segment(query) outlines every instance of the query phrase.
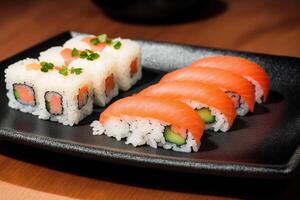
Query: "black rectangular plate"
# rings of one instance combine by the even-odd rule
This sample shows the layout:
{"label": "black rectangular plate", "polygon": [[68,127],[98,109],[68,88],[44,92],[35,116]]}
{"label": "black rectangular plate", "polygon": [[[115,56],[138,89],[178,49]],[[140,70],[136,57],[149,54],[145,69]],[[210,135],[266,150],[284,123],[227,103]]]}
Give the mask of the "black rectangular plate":
{"label": "black rectangular plate", "polygon": [[42,43],[28,49],[12,57],[1,62],[0,87],[0,99],[2,107],[0,111],[0,138],[18,143],[22,143],[36,147],[67,154],[123,164],[151,168],[155,168],[203,174],[212,174],[226,176],[275,178],[289,177],[296,171],[300,157],[300,136],[299,132],[300,122],[300,58],[295,58],[234,51],[148,41],[139,41],[142,46],[143,79],[129,91],[121,93],[118,98],[130,95],[156,82],[167,72],[186,65],[201,57],[218,54],[225,55],[234,55],[248,58],[263,66],[271,77],[271,90],[268,102],[262,105],[256,105],[254,112],[244,117],[237,118],[231,130],[226,133],[207,133],[202,140],[202,145],[199,152],[187,154],[160,149],[154,149],[146,146],[135,148],[105,136],[93,136],[89,124],[94,120],[98,119],[99,114],[103,109],[95,108],[93,114],[82,121],[79,125],[72,127],[64,126],[54,122],[39,120],[37,117],[14,110],[8,107],[4,79],[4,69],[10,64],[27,57],[37,57],[39,52],[53,46],[62,44],[74,35],[80,34],[76,32],[64,32]]}

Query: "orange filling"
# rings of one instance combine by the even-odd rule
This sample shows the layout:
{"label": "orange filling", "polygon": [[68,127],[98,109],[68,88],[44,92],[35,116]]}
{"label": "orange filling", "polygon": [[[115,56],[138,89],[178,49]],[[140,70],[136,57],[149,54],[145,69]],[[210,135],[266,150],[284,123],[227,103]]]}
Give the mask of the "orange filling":
{"label": "orange filling", "polygon": [[50,105],[50,113],[55,114],[60,114],[62,110],[61,105],[62,107],[62,100],[60,96],[56,95],[52,95],[52,97],[51,95],[49,99]]}
{"label": "orange filling", "polygon": [[130,67],[130,73],[131,77],[135,75],[137,73],[138,69],[137,62],[137,58],[136,58],[131,62]]}
{"label": "orange filling", "polygon": [[86,104],[88,96],[88,93],[89,87],[86,85],[84,86],[79,89],[78,100],[78,109],[80,109]]}
{"label": "orange filling", "polygon": [[82,41],[86,43],[90,46],[91,50],[101,52],[105,47],[107,45],[106,42],[102,43],[99,42],[99,43],[95,45],[91,43],[91,40],[97,38],[95,37],[86,37],[81,40]]}
{"label": "orange filling", "polygon": [[106,78],[105,81],[105,93],[108,94],[114,87],[114,78],[112,73],[111,75]]}
{"label": "orange filling", "polygon": [[24,104],[31,105],[35,105],[35,100],[32,89],[28,86],[26,86],[22,84],[17,84],[19,85],[14,85],[14,90],[18,93],[20,102]]}

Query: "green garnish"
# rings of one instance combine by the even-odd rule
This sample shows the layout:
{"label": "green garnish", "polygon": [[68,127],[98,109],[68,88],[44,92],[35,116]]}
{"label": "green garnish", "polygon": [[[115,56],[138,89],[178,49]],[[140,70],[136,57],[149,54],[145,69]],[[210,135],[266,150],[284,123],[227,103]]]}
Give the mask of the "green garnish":
{"label": "green garnish", "polygon": [[14,88],[13,92],[15,99],[18,100],[20,99],[20,95]]}
{"label": "green garnish", "polygon": [[59,70],[59,73],[65,76],[69,75],[68,74],[68,68],[67,67],[63,67],[63,68]]}
{"label": "green garnish", "polygon": [[80,58],[85,59],[92,61],[97,59],[101,56],[99,54],[94,52],[90,50],[84,50],[86,51],[82,51],[80,54]]}
{"label": "green garnish", "polygon": [[91,39],[90,42],[91,44],[96,45],[100,43],[105,43],[110,46],[112,46],[117,50],[121,48],[122,44],[120,41],[113,41],[110,39],[107,38],[109,37],[105,34],[101,34],[99,35],[95,38]]}
{"label": "green garnish", "polygon": [[44,61],[40,63],[41,67],[41,71],[43,72],[47,72],[52,69],[53,69],[54,65],[55,64],[48,62],[50,63],[46,62],[44,62]]}
{"label": "green garnish", "polygon": [[111,45],[112,44],[112,40],[108,39],[107,39],[106,43],[108,44],[106,45]]}
{"label": "green garnish", "polygon": [[86,51],[82,51],[80,54],[80,58],[84,58],[82,59],[87,58],[88,54]]}
{"label": "green garnish", "polygon": [[72,68],[70,69],[66,66],[65,66],[59,70],[59,73],[62,75],[67,76],[70,74],[68,73],[73,74],[79,75],[80,74],[81,74],[83,69],[81,68],[70,67]]}
{"label": "green garnish", "polygon": [[120,49],[122,45],[123,44],[119,41],[114,41],[112,44],[112,46],[116,49]]}
{"label": "green garnish", "polygon": [[87,56],[87,59],[92,61],[98,58],[99,58],[100,55],[97,53],[91,53],[91,54]]}
{"label": "green garnish", "polygon": [[45,103],[46,109],[49,113],[51,109],[50,102],[46,100],[45,100]]}
{"label": "green garnish", "polygon": [[101,43],[103,43],[107,41],[107,35],[105,34],[101,34],[97,36],[98,41]]}
{"label": "green garnish", "polygon": [[90,43],[94,45],[96,45],[100,43],[99,39],[98,38],[94,38],[90,40]]}
{"label": "green garnish", "polygon": [[78,50],[75,48],[73,48],[71,52],[71,56],[74,57],[78,55]]}
{"label": "green garnish", "polygon": [[78,75],[82,73],[82,68],[76,68],[72,67],[70,71],[72,75],[73,74],[76,73],[74,74]]}

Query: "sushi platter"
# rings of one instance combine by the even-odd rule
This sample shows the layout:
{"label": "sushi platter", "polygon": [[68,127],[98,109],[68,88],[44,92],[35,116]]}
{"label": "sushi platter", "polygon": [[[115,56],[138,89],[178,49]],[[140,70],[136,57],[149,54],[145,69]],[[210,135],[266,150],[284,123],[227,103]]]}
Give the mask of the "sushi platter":
{"label": "sushi platter", "polygon": [[211,174],[227,176],[277,178],[285,178],[293,175],[300,161],[300,105],[300,58],[295,58],[176,44],[118,38],[111,38],[105,34],[93,35],[74,32],[65,32],[1,62],[1,89],[0,97],[3,107],[0,111],[0,138],[10,141],[71,155],[135,166],[204,174]]}

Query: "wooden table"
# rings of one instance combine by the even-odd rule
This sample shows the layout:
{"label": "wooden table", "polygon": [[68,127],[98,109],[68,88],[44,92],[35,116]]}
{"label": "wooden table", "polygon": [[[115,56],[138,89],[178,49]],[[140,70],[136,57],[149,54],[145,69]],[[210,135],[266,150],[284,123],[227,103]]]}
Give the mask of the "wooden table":
{"label": "wooden table", "polygon": [[[279,0],[253,0],[214,2],[218,7],[218,11],[213,14],[206,13],[202,18],[186,23],[167,25],[145,25],[124,23],[116,21],[105,16],[102,11],[88,0],[72,1],[39,1],[35,0],[21,1],[7,1],[1,2],[0,13],[0,60],[4,59],[49,37],[66,30],[75,30],[95,34],[105,32],[113,36],[120,35],[124,37],[155,40],[224,48],[273,54],[295,56],[300,56],[300,2],[296,0],[286,2]],[[289,198],[298,195],[299,175],[289,181],[273,181],[215,177],[211,176],[199,176],[152,170],[139,169],[71,157],[0,141],[0,199],[58,199],[78,198],[93,199],[197,199],[201,198],[206,199],[234,198],[277,197]],[[196,184],[191,182],[198,180]]]}

